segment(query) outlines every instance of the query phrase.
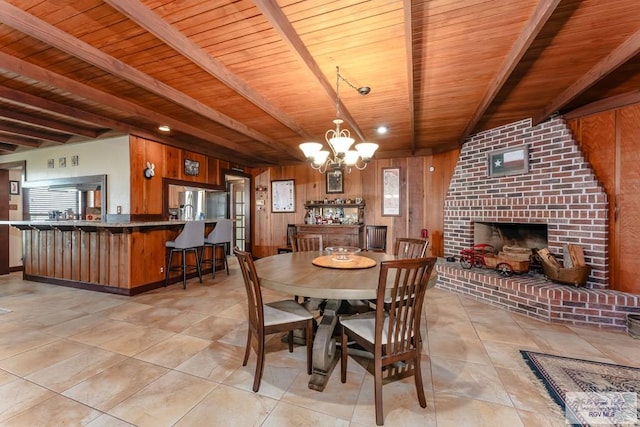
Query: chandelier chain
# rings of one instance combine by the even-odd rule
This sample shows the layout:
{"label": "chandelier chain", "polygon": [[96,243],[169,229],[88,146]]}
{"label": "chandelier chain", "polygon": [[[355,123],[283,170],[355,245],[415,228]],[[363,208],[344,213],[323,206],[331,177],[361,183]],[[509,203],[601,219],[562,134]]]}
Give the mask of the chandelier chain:
{"label": "chandelier chain", "polygon": [[361,170],[365,168],[378,147],[375,143],[364,142],[356,145],[355,150],[350,148],[354,141],[348,129],[341,129],[340,126],[345,121],[340,118],[340,99],[339,92],[340,80],[343,80],[347,85],[356,90],[362,95],[367,95],[370,91],[370,87],[364,87],[358,88],[352,84],[341,75],[339,66],[336,66],[336,118],[332,121],[335,125],[335,129],[330,129],[325,132],[325,139],[334,156],[330,157],[330,152],[322,149],[322,144],[315,142],[309,142],[300,144],[300,148],[304,153],[312,168],[323,173],[330,167],[334,170],[346,168],[349,173],[352,167]]}

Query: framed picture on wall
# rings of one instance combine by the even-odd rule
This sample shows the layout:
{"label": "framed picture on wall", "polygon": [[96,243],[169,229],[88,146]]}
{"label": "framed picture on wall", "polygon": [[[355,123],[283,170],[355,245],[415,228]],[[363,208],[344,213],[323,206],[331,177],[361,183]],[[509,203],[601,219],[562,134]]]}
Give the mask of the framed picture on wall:
{"label": "framed picture on wall", "polygon": [[396,167],[397,168],[382,168],[382,216],[400,216],[401,197],[400,188],[400,168]]}
{"label": "framed picture on wall", "polygon": [[527,173],[529,168],[529,158],[528,147],[527,145],[519,147],[493,151],[488,154],[488,176],[493,177],[521,174]]}
{"label": "framed picture on wall", "polygon": [[9,182],[10,188],[10,195],[19,195],[20,193],[19,181],[10,180]]}
{"label": "framed picture on wall", "polygon": [[187,159],[185,159],[184,162],[184,171],[185,175],[194,176],[198,176],[199,174],[199,163],[200,162]]}
{"label": "framed picture on wall", "polygon": [[337,170],[326,171],[326,194],[337,193],[344,193],[344,173],[343,169],[335,169]]}
{"label": "framed picture on wall", "polygon": [[271,191],[272,201],[272,212],[277,213],[295,212],[295,188],[294,179],[289,180],[277,180],[271,181],[272,193]]}

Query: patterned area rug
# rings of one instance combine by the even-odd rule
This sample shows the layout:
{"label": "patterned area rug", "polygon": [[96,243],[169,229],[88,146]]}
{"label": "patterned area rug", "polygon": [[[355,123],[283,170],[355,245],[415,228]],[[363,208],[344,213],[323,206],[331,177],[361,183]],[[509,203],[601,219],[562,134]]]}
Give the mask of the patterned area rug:
{"label": "patterned area rug", "polygon": [[606,425],[637,425],[640,414],[637,403],[640,386],[640,369],[626,366],[576,359],[520,350],[521,354],[534,373],[544,385],[553,399],[562,409],[568,423],[575,426]]}

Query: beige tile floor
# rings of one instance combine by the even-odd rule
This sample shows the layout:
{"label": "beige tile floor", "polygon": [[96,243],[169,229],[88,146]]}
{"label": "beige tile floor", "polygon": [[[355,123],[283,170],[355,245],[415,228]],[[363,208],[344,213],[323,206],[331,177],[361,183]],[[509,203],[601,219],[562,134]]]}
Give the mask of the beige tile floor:
{"label": "beige tile floor", "polygon": [[[245,296],[238,266],[232,262],[230,277],[220,272],[214,281],[209,274],[202,285],[192,279],[184,291],[180,283],[131,298],[24,281],[19,273],[0,277],[0,307],[13,311],[0,315],[0,426],[131,426],[375,426],[372,378],[356,360],[350,358],[348,382],[341,385],[337,369],[331,376],[326,390],[321,393],[308,389],[303,349],[299,346],[290,354],[277,335],[269,339],[265,373],[259,393],[251,392],[255,354],[245,368],[241,366],[246,331]],[[428,406],[425,410],[419,407],[412,378],[383,386],[385,426],[563,426],[564,418],[552,409],[549,398],[537,387],[517,350],[526,349],[640,367],[640,341],[619,333],[538,322],[434,288],[427,293],[425,315],[423,369]],[[266,300],[284,297],[266,291]]]}

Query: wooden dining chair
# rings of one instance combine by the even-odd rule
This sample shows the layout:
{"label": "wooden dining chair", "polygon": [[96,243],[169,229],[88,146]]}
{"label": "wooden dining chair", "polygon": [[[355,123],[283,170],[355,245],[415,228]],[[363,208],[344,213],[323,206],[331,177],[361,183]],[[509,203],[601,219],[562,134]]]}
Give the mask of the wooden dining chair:
{"label": "wooden dining chair", "polygon": [[367,251],[386,252],[387,238],[387,226],[377,225],[367,225],[365,229],[365,238],[366,242],[365,246]]}
{"label": "wooden dining chair", "polygon": [[324,251],[323,238],[321,234],[316,234],[300,233],[292,236],[291,240],[292,248],[293,252],[318,251]]}
{"label": "wooden dining chair", "polygon": [[[436,258],[401,259],[381,262],[377,290],[376,311],[340,318],[341,342],[341,382],[346,383],[348,352],[346,348],[350,339],[365,350],[373,354],[373,365],[376,424],[382,426],[384,421],[382,393],[383,373],[387,382],[413,374],[420,407],[426,408],[426,402],[421,371],[420,356],[422,345],[420,331],[421,314],[425,294],[432,271],[436,262]],[[388,311],[384,306],[388,285],[392,285]]]}
{"label": "wooden dining chair", "polygon": [[258,392],[264,368],[265,354],[265,336],[277,333],[288,332],[289,351],[293,353],[293,331],[299,329],[305,329],[305,340],[307,351],[307,373],[311,375],[312,365],[312,348],[313,326],[314,319],[312,314],[302,306],[293,300],[285,300],[263,304],[260,283],[252,256],[249,252],[241,251],[235,247],[234,252],[240,266],[248,298],[248,332],[244,358],[242,366],[246,366],[255,337],[257,361],[253,386],[253,391]]}
{"label": "wooden dining chair", "polygon": [[284,247],[280,247],[276,250],[278,254],[292,252],[292,244],[291,242],[292,236],[296,234],[297,230],[297,226],[294,224],[289,224],[287,225],[286,234],[286,246]]}
{"label": "wooden dining chair", "polygon": [[425,257],[427,248],[429,243],[427,239],[410,238],[406,238],[396,238],[394,246],[394,250],[393,255],[399,258],[421,258]]}

